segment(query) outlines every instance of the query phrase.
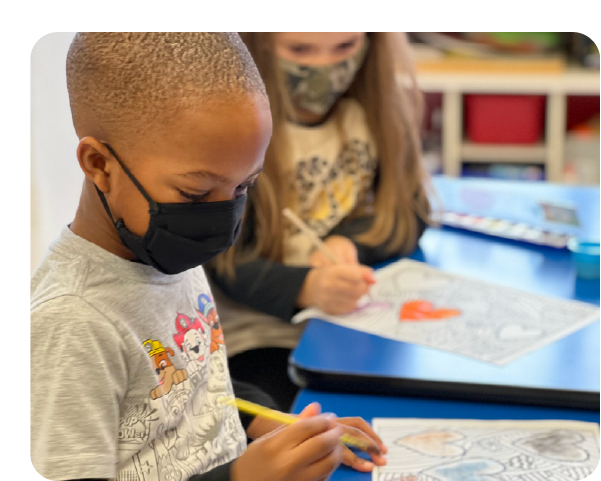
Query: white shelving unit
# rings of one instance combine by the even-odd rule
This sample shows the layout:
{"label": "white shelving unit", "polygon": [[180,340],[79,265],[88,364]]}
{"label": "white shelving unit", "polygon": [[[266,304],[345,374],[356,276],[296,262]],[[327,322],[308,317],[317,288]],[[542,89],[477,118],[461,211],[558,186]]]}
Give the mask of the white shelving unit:
{"label": "white shelving unit", "polygon": [[[443,173],[452,176],[459,176],[461,171],[461,163],[465,161],[530,163],[541,163],[545,165],[546,180],[559,183],[562,179],[566,130],[566,99],[568,95],[600,95],[600,79],[599,72],[575,68],[571,68],[562,73],[552,74],[529,74],[433,73],[417,73],[418,84],[423,92],[441,93],[443,97],[442,108],[443,112],[442,145]],[[464,140],[463,127],[463,94],[531,94],[547,96],[545,130],[545,142],[531,145],[481,144],[470,143]]]}

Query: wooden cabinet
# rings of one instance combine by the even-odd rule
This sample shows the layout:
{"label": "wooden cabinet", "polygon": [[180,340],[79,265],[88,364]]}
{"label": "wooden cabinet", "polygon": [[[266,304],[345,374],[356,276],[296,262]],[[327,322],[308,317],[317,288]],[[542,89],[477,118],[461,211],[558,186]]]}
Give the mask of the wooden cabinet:
{"label": "wooden cabinet", "polygon": [[[462,162],[475,162],[539,163],[544,165],[547,181],[562,182],[566,133],[566,105],[568,96],[583,95],[600,95],[600,72],[576,68],[569,68],[562,72],[552,73],[524,73],[516,74],[504,73],[418,72],[418,84],[423,92],[442,93],[442,166],[444,175],[460,176]],[[463,98],[464,94],[533,94],[546,96],[545,133],[543,142],[529,145],[487,144],[470,143],[464,139]]]}

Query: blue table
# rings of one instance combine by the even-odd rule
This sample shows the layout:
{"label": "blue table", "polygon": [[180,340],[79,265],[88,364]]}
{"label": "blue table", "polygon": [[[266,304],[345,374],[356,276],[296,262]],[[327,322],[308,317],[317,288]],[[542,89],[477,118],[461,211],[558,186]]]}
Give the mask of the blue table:
{"label": "blue table", "polygon": [[[318,320],[311,320],[290,359],[291,376],[300,387],[331,391],[423,396],[488,401],[523,403],[599,410],[600,363],[599,326],[597,322],[554,343],[528,354],[505,366],[494,366],[435,349],[385,339]],[[568,251],[536,246],[447,228],[428,229],[420,241],[420,247],[411,257],[425,262],[443,270],[540,294],[583,301],[599,305],[599,281],[585,281],[577,278]],[[583,189],[541,184],[512,182],[498,186],[511,192],[531,193],[546,200],[567,201],[577,206],[582,236],[599,239],[599,189]],[[439,190],[447,182],[463,182],[437,178],[435,184]],[[470,179],[470,185],[478,185],[476,181]],[[490,186],[492,181],[484,181]]]}
{"label": "blue table", "polygon": [[[324,412],[334,412],[338,417],[359,416],[370,422],[375,417],[455,418],[460,419],[508,419],[512,420],[529,419],[561,419],[586,421],[599,423],[599,412],[541,407],[453,401],[446,401],[405,397],[398,398],[385,396],[350,394],[341,394],[302,390],[297,397],[292,410],[293,413],[298,413],[308,404],[315,401],[320,403]],[[330,481],[367,481],[371,480],[371,474],[359,473],[342,465],[331,477]]]}

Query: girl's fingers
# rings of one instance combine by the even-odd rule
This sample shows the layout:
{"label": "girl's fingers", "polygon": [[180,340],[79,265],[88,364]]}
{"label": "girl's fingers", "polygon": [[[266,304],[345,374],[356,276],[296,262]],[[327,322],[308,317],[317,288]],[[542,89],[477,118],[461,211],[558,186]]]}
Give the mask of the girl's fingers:
{"label": "girl's fingers", "polygon": [[346,265],[344,266],[340,266],[337,273],[339,278],[355,284],[361,282],[365,282],[365,276],[370,274],[374,271],[370,268],[365,266],[350,266]]}
{"label": "girl's fingers", "polygon": [[322,253],[322,252],[318,251],[311,255],[310,262],[311,266],[314,267],[323,267],[328,266],[332,264],[330,260]]}
{"label": "girl's fingers", "polygon": [[345,298],[330,298],[327,303],[327,304],[323,306],[323,310],[330,314],[334,315],[343,314],[351,312],[356,309],[357,305],[357,300],[349,300]]}
{"label": "girl's fingers", "polygon": [[370,287],[373,283],[367,281],[364,276],[360,276],[354,280],[344,277],[339,277],[335,285],[340,291],[355,296],[360,297],[367,294],[369,291]]}

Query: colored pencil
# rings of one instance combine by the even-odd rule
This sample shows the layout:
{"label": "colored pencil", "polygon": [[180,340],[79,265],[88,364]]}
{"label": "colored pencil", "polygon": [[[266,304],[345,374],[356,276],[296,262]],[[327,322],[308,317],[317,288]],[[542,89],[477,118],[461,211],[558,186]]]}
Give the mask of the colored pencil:
{"label": "colored pencil", "polygon": [[[285,424],[291,424],[296,422],[300,419],[295,416],[277,411],[271,409],[248,401],[237,398],[228,398],[223,402],[236,407],[243,412],[268,419]],[[359,448],[365,451],[369,448],[369,444],[365,441],[345,433],[340,437],[340,441],[347,446]]]}

